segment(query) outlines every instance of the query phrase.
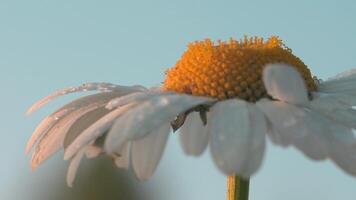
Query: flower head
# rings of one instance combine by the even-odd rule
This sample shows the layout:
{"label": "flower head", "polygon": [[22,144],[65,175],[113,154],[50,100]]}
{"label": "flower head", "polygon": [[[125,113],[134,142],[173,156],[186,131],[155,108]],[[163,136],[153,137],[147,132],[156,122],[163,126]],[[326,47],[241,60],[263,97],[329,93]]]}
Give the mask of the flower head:
{"label": "flower head", "polygon": [[259,169],[265,153],[266,135],[275,145],[296,147],[313,160],[330,159],[346,172],[356,176],[356,140],[353,130],[356,126],[356,111],[351,107],[356,105],[356,71],[345,73],[324,82],[317,81],[303,62],[297,57],[275,36],[265,42],[260,38],[245,38],[241,41],[215,42],[207,40],[190,44],[188,49],[174,67],[167,71],[167,76],[162,87],[146,89],[142,86],[121,86],[105,83],[91,83],[80,86],[63,89],[52,94],[35,104],[29,110],[29,114],[56,97],[69,93],[95,90],[99,92],[73,101],[54,112],[39,124],[28,143],[27,152],[34,148],[31,166],[36,167],[61,148],[65,150],[64,158],[71,161],[67,177],[68,185],[72,184],[78,166],[83,155],[89,158],[93,158],[101,154],[111,156],[119,168],[132,168],[139,179],[147,179],[153,174],[162,156],[171,129],[179,131],[182,148],[187,155],[198,156],[209,146],[213,158],[218,168],[225,174],[249,177]]}
{"label": "flower head", "polygon": [[220,41],[216,44],[208,39],[188,45],[188,49],[174,67],[167,71],[167,77],[163,86],[165,90],[194,95],[197,96],[208,96],[222,100],[230,98],[237,98],[252,102],[268,96],[262,80],[262,71],[268,64],[275,63],[283,63],[292,66],[299,71],[305,81],[309,91],[316,91],[316,85],[307,66],[297,57],[292,54],[291,50],[286,47],[278,37],[272,37],[265,42],[260,37],[249,38],[245,37],[244,40],[238,41],[231,39],[227,42]]}

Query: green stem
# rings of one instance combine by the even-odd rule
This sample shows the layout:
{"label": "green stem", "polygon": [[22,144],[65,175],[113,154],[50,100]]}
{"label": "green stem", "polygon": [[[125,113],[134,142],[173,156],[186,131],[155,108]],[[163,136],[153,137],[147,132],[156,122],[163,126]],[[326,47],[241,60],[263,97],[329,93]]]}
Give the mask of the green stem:
{"label": "green stem", "polygon": [[227,199],[230,200],[248,200],[249,196],[249,179],[244,179],[237,176],[229,176],[228,179],[228,192]]}

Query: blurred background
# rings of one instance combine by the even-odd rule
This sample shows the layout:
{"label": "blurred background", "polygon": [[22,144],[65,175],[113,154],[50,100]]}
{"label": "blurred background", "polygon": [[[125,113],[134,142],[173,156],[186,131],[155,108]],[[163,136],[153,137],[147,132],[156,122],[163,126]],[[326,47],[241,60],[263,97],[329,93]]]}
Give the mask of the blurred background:
{"label": "blurred background", "polygon": [[[284,41],[310,68],[320,78],[326,78],[340,72],[356,67],[356,25],[356,1],[301,0],[297,1],[274,0],[264,1],[214,0],[142,1],[47,0],[0,0],[0,134],[1,138],[0,199],[9,200],[61,200],[136,199],[159,200],[203,199],[208,200],[225,199],[226,185],[225,177],[216,169],[207,151],[201,158],[193,158],[185,156],[179,146],[177,135],[172,133],[161,163],[154,176],[147,182],[138,182],[132,173],[121,171],[112,166],[111,161],[105,158],[85,161],[80,167],[74,188],[68,188],[65,183],[67,163],[62,161],[63,151],[32,172],[29,164],[30,156],[24,156],[24,150],[27,140],[40,120],[60,105],[76,96],[74,95],[62,98],[50,104],[29,118],[24,115],[27,108],[38,99],[59,88],[78,85],[84,82],[103,81],[126,85],[138,84],[153,86],[161,83],[164,79],[164,71],[176,63],[189,42],[206,38],[219,39],[240,38],[246,35],[267,37],[278,34]],[[340,199],[347,200],[356,199],[356,179],[345,174],[328,161],[322,162],[312,162],[292,148],[284,149],[269,144],[263,166],[251,181],[251,200],[261,200],[265,199],[282,200],[318,199],[329,200]]]}

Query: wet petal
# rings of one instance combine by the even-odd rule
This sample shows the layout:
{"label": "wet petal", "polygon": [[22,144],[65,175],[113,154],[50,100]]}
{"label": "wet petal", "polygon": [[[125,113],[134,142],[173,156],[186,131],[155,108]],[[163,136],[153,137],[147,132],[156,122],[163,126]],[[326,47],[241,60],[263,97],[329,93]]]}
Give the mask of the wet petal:
{"label": "wet petal", "polygon": [[54,99],[61,96],[72,93],[79,92],[91,91],[96,90],[104,92],[107,92],[114,91],[127,94],[135,91],[142,90],[142,86],[121,86],[108,83],[86,83],[82,85],[77,87],[70,87],[58,90],[42,99],[34,104],[28,109],[27,114],[29,115],[40,108]]}
{"label": "wet petal", "polygon": [[170,131],[170,124],[165,124],[157,129],[159,130],[153,131],[144,137],[139,139],[132,142],[132,163],[134,171],[136,175],[139,180],[145,180],[152,176],[162,156],[166,143],[167,143],[168,135]]}
{"label": "wet petal", "polygon": [[63,146],[64,139],[68,131],[73,124],[79,119],[92,111],[98,109],[101,105],[94,104],[89,106],[76,110],[68,115],[64,118],[59,121],[53,127],[48,130],[40,140],[37,145],[32,156],[31,163],[33,170],[40,164],[46,160]]}
{"label": "wet petal", "polygon": [[198,156],[202,154],[206,148],[208,143],[208,136],[207,125],[204,125],[201,118],[199,113],[197,112],[191,112],[187,117],[182,127],[179,129],[180,133],[179,133],[181,145],[185,153],[188,155]]}
{"label": "wet petal", "polygon": [[[164,93],[160,91],[153,90],[153,91],[150,90],[146,92],[136,92],[123,96],[113,99],[107,104],[106,108],[111,109],[130,103],[144,101],[149,99],[155,96],[157,96]],[[168,94],[167,93],[166,91],[164,95]]]}
{"label": "wet petal", "polygon": [[46,118],[39,124],[33,133],[29,141],[28,142],[26,149],[26,153],[27,153],[32,149],[34,144],[46,133],[58,123],[59,123],[62,118],[64,118],[76,110],[96,104],[97,105],[101,104],[105,104],[110,100],[121,95],[123,95],[123,93],[119,92],[106,92],[104,93],[94,94],[77,99],[69,103],[62,107]]}
{"label": "wet petal", "polygon": [[247,178],[257,171],[260,166],[263,159],[265,147],[265,135],[267,131],[267,126],[265,118],[262,112],[254,105],[243,101],[233,99],[220,102],[213,106],[211,112],[211,119],[209,125],[209,129],[211,138],[210,145],[211,152],[215,162],[219,168],[221,170],[228,175],[236,174],[241,176]]}
{"label": "wet petal", "polygon": [[84,146],[95,140],[99,137],[101,136],[109,130],[113,124],[116,119],[121,115],[131,109],[134,105],[130,104],[123,106],[116,109],[112,111],[106,115],[97,120],[96,122],[92,124],[79,135],[68,147],[65,151],[64,158],[66,160],[70,158],[80,149]]}
{"label": "wet petal", "polygon": [[268,64],[265,68],[263,72],[263,81],[268,94],[274,98],[286,102],[296,104],[303,104],[308,102],[308,95],[306,87],[303,79],[298,71],[291,66],[284,64]]}
{"label": "wet petal", "polygon": [[210,98],[200,97],[194,97],[189,95],[177,94],[167,94],[153,97],[137,106],[121,117],[117,120],[108,134],[107,138],[105,142],[105,148],[106,152],[110,153],[121,147],[125,143],[129,140],[137,139],[144,136],[148,133],[153,131],[157,128],[161,126],[162,124],[169,123],[175,119],[177,115],[184,112],[189,109],[198,105],[212,102],[214,100]]}
{"label": "wet petal", "polygon": [[25,154],[28,154],[31,150],[33,148],[34,144],[38,142],[41,137],[47,132],[57,123],[58,123],[61,118],[74,110],[74,109],[68,110],[70,109],[66,109],[61,112],[59,112],[55,113],[50,116],[47,117],[43,120],[40,123],[36,128],[32,134],[31,137],[28,142],[26,147]]}

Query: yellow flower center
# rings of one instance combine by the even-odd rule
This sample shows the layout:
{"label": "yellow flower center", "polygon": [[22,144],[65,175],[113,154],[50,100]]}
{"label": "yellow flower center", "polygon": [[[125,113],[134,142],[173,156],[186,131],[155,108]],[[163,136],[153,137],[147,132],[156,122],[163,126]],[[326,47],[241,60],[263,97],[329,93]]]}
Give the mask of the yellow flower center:
{"label": "yellow flower center", "polygon": [[259,99],[267,96],[267,94],[262,79],[262,71],[266,64],[275,63],[284,63],[295,67],[301,74],[304,79],[309,92],[316,90],[316,85],[310,72],[306,65],[297,57],[293,55],[291,50],[283,44],[279,38],[274,36],[265,41],[261,38],[253,37],[238,41],[231,39],[226,42],[218,41],[217,44],[208,39],[189,44],[188,48],[176,65],[166,72],[166,78],[164,82],[164,90],[171,91],[199,96],[207,96],[217,98],[221,100],[225,99],[238,97],[247,101],[254,102]]}

